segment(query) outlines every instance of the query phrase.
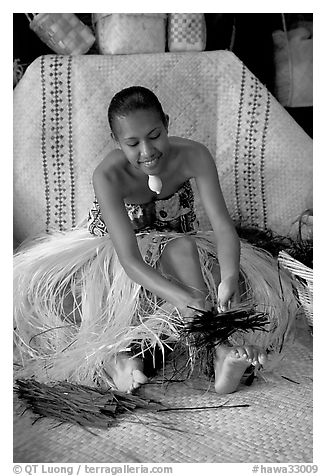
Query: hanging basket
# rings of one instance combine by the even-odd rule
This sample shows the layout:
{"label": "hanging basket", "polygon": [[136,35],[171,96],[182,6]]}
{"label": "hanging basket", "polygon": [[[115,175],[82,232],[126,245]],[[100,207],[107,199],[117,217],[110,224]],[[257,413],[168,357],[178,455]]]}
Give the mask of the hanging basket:
{"label": "hanging basket", "polygon": [[297,279],[298,283],[297,289],[298,291],[298,298],[302,306],[302,309],[308,322],[311,327],[313,326],[313,270],[292,257],[284,251],[280,251],[278,258],[278,263],[286,269]]}
{"label": "hanging basket", "polygon": [[206,26],[204,14],[200,13],[170,13],[168,16],[168,49],[170,52],[187,51],[204,51],[206,46]]}
{"label": "hanging basket", "polygon": [[89,27],[84,24],[74,13],[45,13],[31,14],[25,13],[30,23],[30,27],[46,45],[58,54],[65,55],[80,55],[84,54],[88,51],[95,41],[95,37]]}
{"label": "hanging basket", "polygon": [[95,13],[92,15],[95,32],[100,54],[125,54],[148,53],[156,53],[165,52],[166,34],[166,14],[153,13],[147,14],[123,14]]}

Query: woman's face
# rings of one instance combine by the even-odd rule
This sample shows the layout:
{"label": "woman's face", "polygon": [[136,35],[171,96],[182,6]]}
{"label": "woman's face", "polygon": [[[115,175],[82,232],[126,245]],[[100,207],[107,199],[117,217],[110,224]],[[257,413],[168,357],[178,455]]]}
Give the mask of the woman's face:
{"label": "woman's face", "polygon": [[164,164],[169,154],[170,150],[167,127],[163,123],[159,113],[154,109],[142,109],[131,112],[126,117],[116,117],[114,120],[114,131],[121,148],[130,164],[148,175],[158,175],[164,168]]}

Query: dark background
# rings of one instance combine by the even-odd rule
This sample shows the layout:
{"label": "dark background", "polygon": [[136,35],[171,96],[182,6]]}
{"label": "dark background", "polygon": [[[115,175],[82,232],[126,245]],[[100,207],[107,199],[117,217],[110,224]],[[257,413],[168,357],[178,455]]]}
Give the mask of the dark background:
{"label": "dark background", "polygon": [[[283,29],[281,13],[222,13],[207,13],[205,16],[207,32],[206,51],[223,49],[232,50],[269,90],[273,94],[275,72],[272,33],[278,29]],[[22,13],[13,13],[13,58],[19,60],[24,69],[38,56],[46,54],[53,54],[52,50],[46,46],[30,28],[27,17]],[[312,121],[313,111],[312,106],[302,108],[285,108],[312,138],[313,132],[313,125]],[[287,13],[285,16],[287,29],[295,28],[300,21],[313,21],[313,13]],[[91,13],[77,13],[76,15],[87,25],[92,28]],[[96,44],[86,54],[99,54]]]}

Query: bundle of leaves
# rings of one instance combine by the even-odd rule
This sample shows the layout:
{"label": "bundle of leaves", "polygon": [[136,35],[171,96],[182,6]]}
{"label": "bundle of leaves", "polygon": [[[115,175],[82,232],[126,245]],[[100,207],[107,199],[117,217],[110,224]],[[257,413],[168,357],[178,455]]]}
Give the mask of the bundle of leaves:
{"label": "bundle of leaves", "polygon": [[213,309],[206,311],[197,310],[197,315],[188,318],[184,318],[185,322],[184,326],[183,335],[191,338],[192,345],[197,349],[219,345],[224,342],[236,332],[240,332],[244,333],[257,330],[266,331],[265,326],[269,323],[267,314],[262,312],[257,312],[255,308],[244,303],[239,305],[237,308],[233,308],[224,312],[219,312]]}
{"label": "bundle of leaves", "polygon": [[117,417],[127,412],[132,412],[138,409],[156,410],[163,407],[160,403],[131,394],[127,394],[113,389],[109,389],[105,390],[98,388],[75,384],[64,381],[51,385],[39,382],[32,379],[17,379],[14,390],[20,400],[24,403],[25,407],[41,418],[48,417],[58,420],[63,423],[70,423],[79,425],[83,427],[88,427],[107,428],[117,423]]}

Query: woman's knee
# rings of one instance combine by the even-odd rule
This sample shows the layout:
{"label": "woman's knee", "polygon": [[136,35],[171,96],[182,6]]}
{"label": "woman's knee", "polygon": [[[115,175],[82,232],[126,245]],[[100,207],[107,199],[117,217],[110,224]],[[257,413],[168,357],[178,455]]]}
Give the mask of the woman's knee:
{"label": "woman's knee", "polygon": [[193,237],[189,236],[183,236],[169,242],[166,246],[163,255],[168,259],[176,260],[180,259],[184,257],[186,258],[195,255],[193,254],[198,254],[197,246],[195,241]]}

